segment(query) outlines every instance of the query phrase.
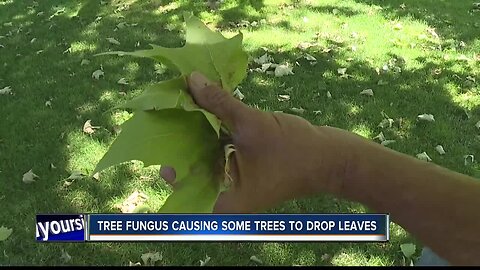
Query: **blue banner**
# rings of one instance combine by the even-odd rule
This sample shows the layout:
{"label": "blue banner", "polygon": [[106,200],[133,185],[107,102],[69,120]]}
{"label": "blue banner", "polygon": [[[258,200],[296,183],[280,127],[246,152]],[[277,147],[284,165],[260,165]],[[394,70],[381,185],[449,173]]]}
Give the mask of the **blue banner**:
{"label": "blue banner", "polygon": [[84,215],[78,214],[66,214],[62,215],[54,214],[49,214],[45,215],[36,215],[36,240],[42,242],[79,242],[85,241],[85,224]]}
{"label": "blue banner", "polygon": [[388,241],[389,233],[389,216],[384,214],[236,214],[90,214],[88,220],[88,232],[87,241]]}

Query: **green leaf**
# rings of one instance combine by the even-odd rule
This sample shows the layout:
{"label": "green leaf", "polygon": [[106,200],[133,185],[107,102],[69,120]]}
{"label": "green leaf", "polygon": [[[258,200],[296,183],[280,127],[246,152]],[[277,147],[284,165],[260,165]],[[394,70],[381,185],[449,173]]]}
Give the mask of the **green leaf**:
{"label": "green leaf", "polygon": [[150,85],[142,94],[123,105],[119,106],[119,108],[125,108],[137,110],[158,110],[176,108],[181,108],[187,111],[199,111],[203,113],[219,137],[220,132],[221,122],[216,116],[197,106],[190,95],[188,94],[186,81],[184,77],[179,77],[174,79]]}
{"label": "green leaf", "polygon": [[3,226],[1,226],[0,229],[0,241],[3,241],[9,238],[12,233],[13,230],[10,227],[10,229]]}
{"label": "green leaf", "polygon": [[127,55],[152,58],[168,66],[177,70],[183,75],[188,75],[194,71],[200,71],[208,78],[213,81],[220,81],[224,89],[232,93],[234,89],[246,75],[246,69],[248,62],[248,58],[246,54],[242,49],[242,44],[243,36],[241,33],[228,40],[219,33],[212,31],[197,18],[191,15],[185,15],[186,29],[186,43],[184,47],[178,48],[167,48],[155,45],[150,45],[154,48],[150,50],[143,50],[132,52],[123,52],[119,51],[104,53],[102,54],[110,54]]}
{"label": "green leaf", "polygon": [[416,247],[415,244],[409,243],[405,244],[400,245],[401,250],[403,254],[406,258],[411,258],[415,252],[416,251]]}
{"label": "green leaf", "polygon": [[143,162],[145,166],[156,165],[166,165],[174,167],[177,172],[177,178],[181,179],[185,177],[190,168],[191,164],[199,161],[203,152],[211,150],[212,146],[218,146],[218,141],[199,112],[188,112],[177,109],[168,109],[159,111],[138,111],[128,120],[122,126],[122,131],[110,147],[109,150],[96,166],[94,173],[100,171],[113,165],[132,160],[139,160]]}

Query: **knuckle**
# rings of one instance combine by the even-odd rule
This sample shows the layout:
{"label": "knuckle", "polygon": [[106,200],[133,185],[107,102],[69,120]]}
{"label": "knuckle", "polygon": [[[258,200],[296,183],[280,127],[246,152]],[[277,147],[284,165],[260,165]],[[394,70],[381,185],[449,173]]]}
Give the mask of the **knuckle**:
{"label": "knuckle", "polygon": [[220,106],[224,104],[229,97],[227,92],[214,86],[209,86],[210,89],[208,89],[206,97],[208,103],[214,106]]}

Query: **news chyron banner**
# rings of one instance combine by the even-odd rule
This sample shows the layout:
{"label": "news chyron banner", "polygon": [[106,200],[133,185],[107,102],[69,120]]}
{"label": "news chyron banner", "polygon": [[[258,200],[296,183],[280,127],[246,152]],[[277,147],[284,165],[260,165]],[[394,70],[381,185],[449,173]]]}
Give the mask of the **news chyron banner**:
{"label": "news chyron banner", "polygon": [[73,242],[146,241],[280,241],[313,241],[384,242],[389,240],[389,215],[385,214],[79,214],[57,215],[37,215],[36,232],[36,240],[40,242]]}

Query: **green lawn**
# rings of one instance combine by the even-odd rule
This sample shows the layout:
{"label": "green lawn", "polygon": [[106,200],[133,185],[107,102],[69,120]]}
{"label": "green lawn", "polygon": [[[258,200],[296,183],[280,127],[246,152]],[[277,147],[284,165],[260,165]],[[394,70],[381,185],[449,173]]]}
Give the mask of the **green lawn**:
{"label": "green lawn", "polygon": [[[464,164],[464,155],[480,156],[480,139],[476,124],[480,119],[479,103],[480,57],[480,12],[473,9],[473,1],[398,0],[316,0],[225,0],[213,11],[203,1],[117,0],[106,1],[94,0],[72,1],[60,0],[24,1],[0,0],[0,89],[10,86],[13,93],[0,96],[0,225],[13,229],[12,235],[0,244],[0,265],[123,265],[140,261],[141,254],[160,251],[164,257],[156,265],[196,265],[208,255],[211,259],[208,265],[256,265],[250,258],[253,254],[268,265],[401,265],[400,243],[417,243],[417,256],[422,245],[392,222],[391,241],[387,243],[159,243],[37,244],[34,240],[36,213],[119,212],[115,205],[137,190],[148,195],[147,206],[158,210],[170,191],[153,168],[143,169],[141,164],[130,163],[102,172],[98,181],[87,177],[65,188],[64,181],[74,170],[90,174],[115,137],[115,126],[128,119],[129,113],[111,108],[137,95],[150,83],[171,78],[173,73],[146,59],[110,56],[94,57],[96,53],[112,50],[131,50],[147,48],[149,43],[172,47],[183,45],[182,12],[191,11],[211,26],[230,36],[241,30],[245,38],[245,47],[251,58],[251,71],[240,87],[247,104],[264,110],[292,112],[292,108],[304,109],[302,116],[314,123],[340,127],[372,139],[382,130],[386,139],[397,141],[387,146],[412,156],[425,151],[435,163],[468,175],[478,175],[478,162]],[[280,213],[311,213],[364,212],[369,210],[358,204],[327,196],[289,202],[270,211]],[[280,78],[255,71],[253,60],[267,51],[277,63],[290,63],[295,74]],[[41,178],[29,185],[22,182],[22,175],[31,169]],[[83,133],[83,124],[89,119],[99,128],[91,135]],[[417,115],[434,114],[435,122],[418,122]],[[377,127],[386,115],[394,120],[392,127]],[[102,67],[106,75],[98,80],[92,79],[92,73]],[[441,156],[434,149],[437,144],[442,144],[447,154]],[[359,94],[364,89],[373,89],[374,97]],[[315,66],[304,58],[306,53],[316,58]],[[70,260],[62,259],[62,249],[72,255]],[[305,50],[296,47],[303,42],[313,45]],[[129,85],[118,85],[119,78],[127,78]],[[115,38],[121,45],[110,44],[105,38]],[[290,100],[279,100],[279,95],[290,95]],[[338,74],[345,67],[345,75]]]}

